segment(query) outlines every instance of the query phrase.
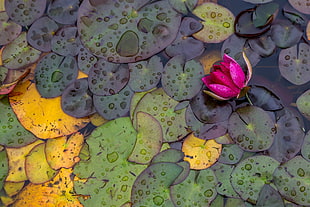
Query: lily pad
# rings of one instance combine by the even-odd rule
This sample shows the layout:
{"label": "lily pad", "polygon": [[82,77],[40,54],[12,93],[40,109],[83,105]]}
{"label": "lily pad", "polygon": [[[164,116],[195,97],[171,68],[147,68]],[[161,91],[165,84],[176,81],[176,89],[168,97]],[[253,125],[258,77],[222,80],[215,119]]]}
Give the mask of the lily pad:
{"label": "lily pad", "polygon": [[310,120],[310,111],[309,107],[310,99],[310,90],[308,90],[306,91],[298,97],[297,101],[296,102],[298,110],[308,119]]}
{"label": "lily pad", "polygon": [[47,1],[45,0],[35,1],[37,0],[31,0],[27,1],[21,0],[15,0],[13,1],[9,0],[5,0],[5,10],[11,19],[21,26],[27,26],[31,24],[37,19],[41,16],[42,16],[45,10]]}
{"label": "lily pad", "polygon": [[94,105],[97,112],[104,118],[108,120],[110,120],[127,115],[129,112],[131,99],[134,93],[129,87],[130,86],[127,86],[117,93],[113,95],[108,96],[104,96],[94,95],[93,98]]}
{"label": "lily pad", "polygon": [[267,57],[271,55],[275,52],[276,48],[275,42],[272,39],[270,35],[265,34],[257,38],[251,39],[248,40],[248,43],[251,49],[252,49],[256,52],[261,56],[263,57]]}
{"label": "lily pad", "polygon": [[138,92],[134,93],[134,95],[132,97],[130,107],[130,117],[133,121],[134,113],[134,111],[137,105],[142,98],[148,93],[156,89],[157,88],[154,88],[148,91],[142,92]]}
{"label": "lily pad", "polygon": [[61,103],[63,111],[69,115],[77,118],[84,117],[88,116],[96,112],[93,104],[92,93],[89,91],[88,86],[88,81],[85,77],[81,79],[77,79],[67,87],[66,88],[62,94],[61,99]]}
{"label": "lily pad", "polygon": [[280,195],[278,191],[269,185],[265,184],[267,185],[264,185],[260,192],[259,197],[257,201],[256,206],[261,207],[267,206],[278,207],[284,207],[284,202]]}
{"label": "lily pad", "polygon": [[189,12],[187,11],[192,11],[195,7],[198,1],[199,0],[168,0],[170,4],[174,9],[183,14],[187,14]]}
{"label": "lily pad", "polygon": [[305,160],[306,159],[309,163],[310,161],[310,131],[308,131],[304,138],[304,142],[303,142],[301,150],[301,154]]}
{"label": "lily pad", "polygon": [[185,154],[181,151],[176,149],[170,148],[163,151],[162,151],[152,158],[151,164],[165,162],[178,163],[182,161],[183,161],[184,155]]}
{"label": "lily pad", "polygon": [[9,169],[9,165],[8,161],[7,152],[5,150],[1,150],[0,153],[0,170],[1,168],[0,173],[0,189],[2,190],[4,183],[6,177],[7,177]]}
{"label": "lily pad", "polygon": [[133,121],[134,119],[135,121],[137,112],[141,111],[147,113],[151,115],[158,120],[161,125],[163,133],[163,138],[164,142],[171,142],[179,140],[189,133],[186,131],[185,114],[185,108],[178,111],[174,111],[174,109],[178,103],[178,102],[171,98],[166,94],[162,88],[160,88],[146,94],[140,101],[135,109]]}
{"label": "lily pad", "polygon": [[276,16],[278,12],[279,7],[280,6],[276,3],[270,2],[272,3],[258,5],[253,13],[253,23],[255,26],[256,27],[261,27],[266,26],[266,25],[271,23],[272,21]]}
{"label": "lily pad", "polygon": [[294,8],[300,12],[307,14],[310,14],[310,7],[307,1],[297,0],[288,0],[288,1]]}
{"label": "lily pad", "polygon": [[78,0],[55,0],[51,2],[50,3],[47,10],[47,12],[48,16],[57,22],[61,24],[73,24],[75,23],[77,19],[77,15],[79,7],[80,1]]}
{"label": "lily pad", "polygon": [[0,26],[0,45],[5,45],[9,43],[19,36],[22,30],[22,27],[11,20],[9,20],[9,17],[6,12],[0,12],[0,22],[2,23]]}
{"label": "lily pad", "polygon": [[274,173],[274,182],[280,193],[285,199],[293,202],[299,205],[309,205],[310,201],[310,196],[309,198],[310,190],[310,185],[308,181],[310,176],[310,172],[309,170],[310,166],[309,162],[300,156],[297,156],[292,159],[277,168]]}
{"label": "lily pad", "polygon": [[254,4],[262,4],[267,3],[272,1],[274,0],[244,0],[242,1],[248,2]]}
{"label": "lily pad", "polygon": [[200,128],[205,124],[201,122],[197,119],[190,106],[188,106],[186,110],[185,116],[187,127],[193,132],[195,136],[199,136],[198,135],[200,132]]}
{"label": "lily pad", "polygon": [[80,51],[79,51],[77,59],[78,67],[81,71],[87,74],[89,74],[90,69],[91,69],[98,60],[96,56],[92,55],[88,50],[81,45],[80,47]]}
{"label": "lily pad", "polygon": [[1,87],[3,83],[6,78],[8,73],[8,69],[6,67],[0,66],[0,85]]}
{"label": "lily pad", "polygon": [[74,82],[78,75],[78,70],[76,61],[74,57],[70,56],[66,56],[66,57],[58,55],[54,53],[49,53],[40,60],[37,65],[35,71],[35,77],[36,87],[42,97],[47,98],[51,98],[56,97],[61,95],[66,87],[73,82]]}
{"label": "lily pad", "polygon": [[204,42],[209,43],[218,43],[223,41],[227,38],[234,33],[234,24],[235,18],[232,12],[226,8],[218,4],[207,2],[196,7],[193,11],[195,15],[203,20],[202,24],[204,25],[203,29],[193,35],[196,38]]}
{"label": "lily pad", "polygon": [[26,32],[22,32],[19,36],[5,47],[2,53],[2,57],[3,65],[8,68],[11,69],[16,69],[24,67],[32,63],[33,63],[39,59],[41,52],[28,45],[26,38]]}
{"label": "lily pad", "polygon": [[119,64],[108,62],[103,59],[100,59],[90,70],[88,78],[90,91],[91,90],[95,95],[106,96],[112,95],[116,94],[124,88],[127,84],[129,80],[129,70],[126,64]]}
{"label": "lily pad", "polygon": [[239,108],[234,112],[232,114],[229,119],[228,128],[228,132],[232,138],[233,138],[240,148],[246,151],[254,152],[261,151],[268,149],[272,144],[274,139],[275,131],[275,124],[269,114],[262,109],[255,106],[247,106],[245,107]]}
{"label": "lily pad", "polygon": [[214,173],[211,169],[207,169],[198,171],[191,170],[189,176],[181,183],[170,187],[171,191],[171,198],[175,206],[179,206],[186,207],[192,206],[194,202],[198,206],[209,206],[212,200],[214,200],[217,194],[215,187],[217,183],[217,180]]}
{"label": "lily pad", "polygon": [[47,52],[51,51],[51,41],[54,34],[55,34],[59,27],[56,22],[48,17],[44,16],[35,21],[30,27],[27,34],[27,40],[30,45],[39,50],[43,52]]}
{"label": "lily pad", "polygon": [[310,61],[309,63],[308,58],[310,55],[310,47],[308,44],[304,43],[300,43],[300,44],[294,46],[286,49],[281,50],[280,54],[279,55],[279,68],[282,76],[293,84],[300,85],[307,83],[310,79],[310,74],[309,70],[310,66]]}
{"label": "lily pad", "polygon": [[183,56],[179,55],[172,58],[165,65],[162,77],[162,82],[164,91],[172,98],[178,101],[190,99],[196,95],[200,91],[202,87],[202,83],[201,79],[204,75],[203,67],[200,63],[194,60],[189,61],[185,61]]}
{"label": "lily pad", "polygon": [[140,61],[133,63],[129,63],[128,65],[130,73],[130,76],[128,84],[129,84],[130,88],[136,92],[141,92],[149,90],[155,87],[159,82],[162,74],[163,68],[163,64],[159,56],[154,56],[149,59],[144,61]]}
{"label": "lily pad", "polygon": [[136,143],[132,152],[128,159],[130,161],[137,163],[144,164],[148,164],[155,155],[160,151],[162,144],[162,130],[160,125],[158,121],[150,115],[146,113],[142,112],[138,112],[136,116],[136,120],[137,124],[136,123],[137,136]]}
{"label": "lily pad", "polygon": [[300,151],[305,135],[299,120],[292,111],[288,109],[284,109],[284,114],[278,118],[276,125],[276,132],[272,146],[268,150],[269,155],[277,160],[282,163],[286,162],[294,157]]}
{"label": "lily pad", "polygon": [[227,132],[228,120],[220,122],[209,124],[203,124],[199,130],[199,134],[196,136],[202,139],[208,140],[210,139],[214,139],[222,136],[226,134]]}
{"label": "lily pad", "polygon": [[63,27],[59,30],[57,32],[53,37],[51,41],[52,48],[51,46],[52,51],[60,55],[66,56],[68,55],[75,56],[78,54],[80,45],[80,41],[78,37],[77,28],[78,27],[74,27],[70,26],[71,27]]}
{"label": "lily pad", "polygon": [[120,0],[114,1],[110,0],[97,3],[86,0],[81,4],[77,23],[81,40],[85,47],[89,49],[92,53],[109,61],[118,63],[133,62],[148,58],[162,50],[174,40],[177,34],[178,28],[176,25],[180,25],[181,15],[173,9],[167,1],[150,1],[146,2],[142,0],[134,1],[128,1],[124,2]]}
{"label": "lily pad", "polygon": [[226,144],[222,145],[222,151],[218,161],[221,163],[228,164],[234,164],[238,163],[241,159],[244,151],[237,145],[235,144]]}
{"label": "lily pad", "polygon": [[265,184],[270,184],[273,179],[273,173],[278,166],[279,166],[279,162],[270,157],[262,155],[253,156],[246,159],[242,161],[236,166],[231,175],[231,182],[234,189],[239,194],[242,199],[254,204],[256,203],[259,197],[259,193]]}

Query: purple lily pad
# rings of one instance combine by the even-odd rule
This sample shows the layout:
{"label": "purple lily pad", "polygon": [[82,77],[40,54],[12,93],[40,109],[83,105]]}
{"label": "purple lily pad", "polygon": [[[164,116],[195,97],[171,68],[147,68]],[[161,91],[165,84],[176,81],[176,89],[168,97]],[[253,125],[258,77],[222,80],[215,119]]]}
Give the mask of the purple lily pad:
{"label": "purple lily pad", "polygon": [[87,74],[89,74],[90,69],[91,69],[98,60],[98,58],[91,53],[84,47],[81,44],[77,59],[78,64],[78,68],[83,72]]}
{"label": "purple lily pad", "polygon": [[296,102],[298,110],[302,113],[303,116],[309,120],[310,120],[310,109],[309,105],[310,101],[310,89],[309,89],[299,96]]}
{"label": "purple lily pad", "polygon": [[0,23],[1,21],[0,28],[0,45],[5,45],[9,43],[19,36],[22,30],[22,27],[11,20],[9,20],[9,17],[6,12],[0,12]]}
{"label": "purple lily pad", "polygon": [[198,135],[196,136],[202,139],[209,140],[207,139],[212,139],[220,137],[226,134],[228,125],[228,121],[226,120],[227,121],[218,122],[210,124],[205,124],[201,127],[199,131],[200,131]]}
{"label": "purple lily pad", "polygon": [[187,14],[189,10],[190,11],[191,11],[196,7],[198,0],[181,0],[183,1],[177,0],[168,0],[170,4],[174,9],[183,14]]}
{"label": "purple lily pad", "polygon": [[248,42],[249,45],[251,49],[257,53],[261,56],[263,57],[267,57],[271,55],[275,52],[276,48],[275,42],[272,39],[270,35],[266,34],[263,35],[257,38],[253,39],[249,39]]}
{"label": "purple lily pad", "polygon": [[77,19],[77,15],[79,7],[80,1],[78,0],[53,0],[49,5],[47,11],[48,16],[57,22],[61,24],[73,24],[75,23]]}

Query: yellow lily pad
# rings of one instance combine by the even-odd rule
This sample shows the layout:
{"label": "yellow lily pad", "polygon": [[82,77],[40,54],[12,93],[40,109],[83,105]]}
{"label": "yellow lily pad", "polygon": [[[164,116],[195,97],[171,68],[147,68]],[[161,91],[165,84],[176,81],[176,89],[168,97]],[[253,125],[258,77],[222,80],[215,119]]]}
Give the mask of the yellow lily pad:
{"label": "yellow lily pad", "polygon": [[11,197],[15,195],[19,192],[20,192],[23,187],[25,183],[24,181],[18,182],[12,182],[6,181],[4,184],[4,189],[6,193],[9,197]]}

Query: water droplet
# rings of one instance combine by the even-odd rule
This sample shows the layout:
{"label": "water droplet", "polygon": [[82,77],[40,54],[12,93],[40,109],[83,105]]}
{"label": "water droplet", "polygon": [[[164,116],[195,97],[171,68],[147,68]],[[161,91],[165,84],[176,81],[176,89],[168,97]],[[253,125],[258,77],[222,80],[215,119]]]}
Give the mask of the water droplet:
{"label": "water droplet", "polygon": [[252,165],[250,164],[246,164],[245,167],[246,170],[251,170],[252,169]]}
{"label": "water droplet", "polygon": [[119,55],[123,57],[131,57],[136,55],[139,51],[139,38],[137,34],[135,32],[128,30],[122,35],[119,41],[116,46],[116,50]]}
{"label": "water droplet", "polygon": [[209,197],[211,197],[213,195],[213,191],[210,189],[209,189],[204,192],[204,196]]}
{"label": "water droplet", "polygon": [[164,199],[160,196],[157,196],[153,197],[153,203],[158,206],[162,205],[164,201]]}
{"label": "water droplet", "polygon": [[146,155],[147,151],[145,149],[141,149],[140,152],[141,155]]}
{"label": "water droplet", "polygon": [[119,157],[117,152],[113,152],[108,154],[107,153],[107,158],[110,163],[111,163],[115,162],[118,158]]}
{"label": "water droplet", "polygon": [[300,167],[297,171],[297,173],[300,177],[304,177],[305,175],[305,171],[301,168]]}

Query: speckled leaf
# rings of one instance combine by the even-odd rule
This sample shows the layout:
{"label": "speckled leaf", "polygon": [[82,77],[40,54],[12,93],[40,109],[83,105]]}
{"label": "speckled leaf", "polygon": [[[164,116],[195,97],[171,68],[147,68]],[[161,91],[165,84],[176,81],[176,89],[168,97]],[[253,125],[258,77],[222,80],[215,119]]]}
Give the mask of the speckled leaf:
{"label": "speckled leaf", "polygon": [[5,79],[6,79],[8,73],[8,69],[6,67],[0,66],[0,86],[2,86],[2,83],[3,85]]}
{"label": "speckled leaf", "polygon": [[304,138],[304,142],[303,142],[301,150],[301,154],[305,160],[306,159],[309,163],[310,161],[310,131],[308,131]]}
{"label": "speckled leaf", "polygon": [[163,65],[159,56],[154,56],[149,59],[145,61],[141,61],[133,63],[128,64],[129,69],[130,73],[130,78],[128,83],[131,89],[136,92],[141,92],[149,90],[155,87],[159,83],[162,73],[163,69]]}
{"label": "speckled leaf", "polygon": [[159,153],[152,159],[151,164],[163,162],[168,162],[177,163],[183,161],[184,155],[185,154],[181,151],[176,149],[170,148],[165,150],[164,150]]}
{"label": "speckled leaf", "polygon": [[57,22],[61,24],[73,24],[75,23],[77,19],[77,15],[79,7],[80,1],[78,0],[53,0],[49,5],[47,11],[48,16]]}
{"label": "speckled leaf", "polygon": [[96,56],[92,55],[86,48],[81,45],[80,47],[80,51],[79,51],[77,59],[78,67],[81,71],[87,74],[88,74],[90,70],[98,60]]}
{"label": "speckled leaf", "polygon": [[244,150],[254,152],[261,151],[265,150],[269,148],[273,142],[275,133],[275,124],[269,114],[262,109],[255,106],[248,106],[240,108],[233,112],[229,119],[228,130],[229,134],[234,140],[238,146]]}
{"label": "speckled leaf", "polygon": [[11,19],[17,23],[22,26],[28,26],[41,16],[42,16],[45,10],[47,1],[45,0],[39,0],[41,1],[33,0],[26,1],[22,0],[13,0],[15,1],[9,0],[5,0],[5,10],[8,14]]}
{"label": "speckled leaf", "polygon": [[139,102],[144,96],[145,95],[150,92],[156,89],[157,88],[154,88],[148,91],[142,92],[138,92],[134,93],[133,98],[132,96],[130,107],[130,117],[133,121],[134,111],[136,107]]}
{"label": "speckled leaf", "polygon": [[310,7],[308,3],[308,1],[298,0],[288,0],[289,3],[297,10],[301,12],[306,14],[310,14]]}
{"label": "speckled leaf", "polygon": [[136,116],[136,122],[137,137],[135,145],[133,150],[131,154],[128,159],[130,161],[137,163],[144,164],[148,164],[155,155],[160,151],[162,144],[162,135],[163,137],[161,126],[157,120],[150,115],[146,113],[142,112],[138,112]]}
{"label": "speckled leaf", "polygon": [[81,45],[80,40],[78,36],[77,29],[77,27],[70,26],[68,27],[63,27],[59,30],[57,32],[52,38],[51,41],[51,47],[52,51],[60,55],[66,56],[68,55],[75,56],[78,54],[80,45]]}
{"label": "speckled leaf", "polygon": [[284,207],[284,203],[282,198],[278,191],[269,185],[265,184],[261,190],[259,196],[257,200],[256,206],[261,207],[269,206],[276,207]]}
{"label": "speckled leaf", "polygon": [[270,184],[273,179],[273,173],[278,166],[279,166],[279,162],[270,157],[262,155],[253,156],[246,159],[242,161],[236,166],[231,175],[231,181],[232,185],[236,192],[240,195],[242,199],[254,204],[256,203],[258,198],[259,198],[259,194],[261,190],[265,184]]}
{"label": "speckled leaf", "polygon": [[308,18],[304,15],[298,12],[294,9],[291,7],[287,6],[283,8],[283,15],[293,23],[304,26],[308,25],[307,24]]}
{"label": "speckled leaf", "polygon": [[4,184],[5,179],[7,176],[9,171],[9,167],[8,156],[6,150],[1,150],[0,153],[0,189],[2,189]]}
{"label": "speckled leaf", "polygon": [[88,116],[94,113],[95,113],[95,111],[93,103],[92,94],[88,88],[88,81],[86,78],[78,79],[77,79],[67,87],[62,94],[61,99],[61,105],[64,112],[69,115],[75,117],[79,118]]}
{"label": "speckled leaf", "polygon": [[193,10],[193,14],[200,18],[204,20],[202,23],[205,27],[203,29],[193,35],[196,38],[204,42],[209,43],[218,43],[223,41],[227,38],[234,33],[234,26],[233,28],[235,18],[232,12],[226,8],[218,4],[208,2],[198,6]]}
{"label": "speckled leaf", "polygon": [[59,27],[56,22],[48,17],[44,16],[34,22],[29,29],[27,35],[27,40],[30,45],[39,50],[43,52],[47,52],[51,51],[51,41],[53,36],[58,29]]}
{"label": "speckled leaf", "polygon": [[146,94],[140,101],[135,109],[134,116],[133,120],[135,120],[136,114],[137,112],[142,111],[147,113],[151,115],[159,121],[162,127],[163,135],[163,140],[166,142],[171,142],[176,141],[183,138],[188,133],[186,129],[185,116],[185,109],[177,111],[173,111],[178,102],[171,98],[166,94],[162,88],[160,88]]}
{"label": "speckled leaf", "polygon": [[204,76],[203,66],[198,62],[194,60],[189,61],[185,61],[183,56],[179,55],[172,58],[165,65],[162,77],[162,83],[164,91],[172,98],[178,101],[190,99],[193,97],[201,90],[202,84],[201,78]]}
{"label": "speckled leaf", "polygon": [[128,86],[127,86],[117,93],[113,95],[108,96],[104,96],[94,95],[93,98],[95,108],[98,113],[104,118],[108,120],[110,120],[127,115],[129,112],[131,99],[134,93]]}
{"label": "speckled leaf", "polygon": [[78,75],[78,70],[76,61],[74,57],[70,56],[66,56],[66,57],[58,55],[54,53],[49,53],[40,60],[37,65],[35,71],[35,77],[36,87],[42,97],[47,98],[51,98],[56,97],[61,95],[66,87],[71,83],[74,82]]}
{"label": "speckled leaf", "polygon": [[19,36],[22,30],[22,27],[11,20],[9,20],[9,17],[6,12],[0,12],[0,22],[3,24],[0,24],[0,45],[5,45],[9,43]]}
{"label": "speckled leaf", "polygon": [[8,68],[11,69],[16,69],[24,67],[32,63],[33,63],[39,59],[41,52],[28,45],[26,38],[26,32],[22,32],[19,36],[5,47],[2,53],[2,57],[3,65]]}
{"label": "speckled leaf", "polygon": [[10,105],[7,97],[0,99],[0,117],[2,117],[0,120],[0,145],[3,145],[9,147],[19,147],[27,145],[35,141],[36,137],[22,126],[19,121]]}
{"label": "speckled leaf", "polygon": [[274,173],[274,182],[280,193],[285,199],[293,202],[299,205],[308,205],[310,202],[310,196],[309,198],[310,190],[310,186],[309,182],[310,174],[310,166],[309,162],[304,159],[300,156],[297,156],[282,165],[278,167]]}
{"label": "speckled leaf", "polygon": [[199,132],[197,136],[198,137],[202,139],[208,140],[209,139],[214,139],[223,136],[227,133],[228,121],[226,120],[227,121],[218,122],[210,124],[203,124],[199,130]]}
{"label": "speckled leaf", "polygon": [[235,144],[225,144],[223,145],[222,146],[222,151],[218,161],[225,164],[235,164],[239,162],[242,157],[244,151],[237,145]]}
{"label": "speckled leaf", "polygon": [[[0,70],[4,70],[3,71],[3,75],[7,75],[3,78],[5,78],[4,82],[1,86],[0,84],[0,95],[7,94],[11,93],[11,92],[19,82],[23,80],[26,76],[28,76],[31,70],[31,67],[35,66],[34,65],[26,68],[14,70],[8,70],[8,69],[4,67],[0,67]],[[1,79],[0,82],[1,84]],[[1,74],[0,75],[1,77]],[[1,73],[1,71],[0,72]]]}
{"label": "speckled leaf", "polygon": [[18,182],[14,182],[6,181],[4,183],[3,189],[4,188],[6,194],[10,197],[12,197],[20,192],[23,188],[25,184],[25,181]]}
{"label": "speckled leaf", "polygon": [[310,101],[310,90],[308,90],[306,91],[298,97],[297,101],[296,102],[298,109],[303,115],[304,116],[308,119],[310,120],[310,109],[309,105]]}
{"label": "speckled leaf", "polygon": [[217,181],[213,171],[211,169],[202,170],[198,171],[191,170],[189,176],[181,183],[170,187],[171,191],[171,198],[175,206],[186,207],[191,207],[194,202],[198,206],[209,206],[212,200],[216,197],[217,193],[215,188]]}
{"label": "speckled leaf", "polygon": [[309,69],[310,67],[310,63],[308,59],[310,55],[310,47],[308,44],[304,43],[299,43],[301,44],[285,49],[281,50],[280,54],[279,55],[279,68],[282,76],[293,84],[300,85],[307,83],[310,79],[310,73]]}
{"label": "speckled leaf", "polygon": [[183,14],[187,14],[188,12],[193,10],[195,7],[198,1],[199,0],[168,0],[170,4],[174,9]]}
{"label": "speckled leaf", "polygon": [[205,124],[201,122],[196,118],[196,117],[191,108],[191,106],[188,106],[186,110],[186,112],[185,116],[187,127],[193,132],[194,132],[195,137],[196,135],[197,137],[200,132],[200,128]]}
{"label": "speckled leaf", "polygon": [[143,206],[158,206],[171,207],[173,206],[169,193],[169,188],[176,178],[182,171],[182,167],[178,166],[177,164],[171,163],[156,163],[151,165],[147,168],[139,175],[135,181],[132,189],[131,198],[131,202],[133,203],[132,207]]}
{"label": "speckled leaf", "polygon": [[269,155],[275,159],[282,163],[286,162],[292,158],[300,151],[305,135],[300,122],[298,118],[292,111],[288,109],[284,109],[284,114],[277,119],[276,128],[276,132],[272,146],[268,150]]}
{"label": "speckled leaf", "polygon": [[[174,10],[167,1],[128,1],[124,2],[119,0],[115,1],[110,0],[102,2],[97,2],[85,0],[80,7],[77,23],[82,42],[92,53],[109,61],[118,63],[133,62],[148,58],[162,50],[174,40],[177,34],[179,24],[182,16]],[[121,15],[113,15],[115,14],[123,14]]]}

